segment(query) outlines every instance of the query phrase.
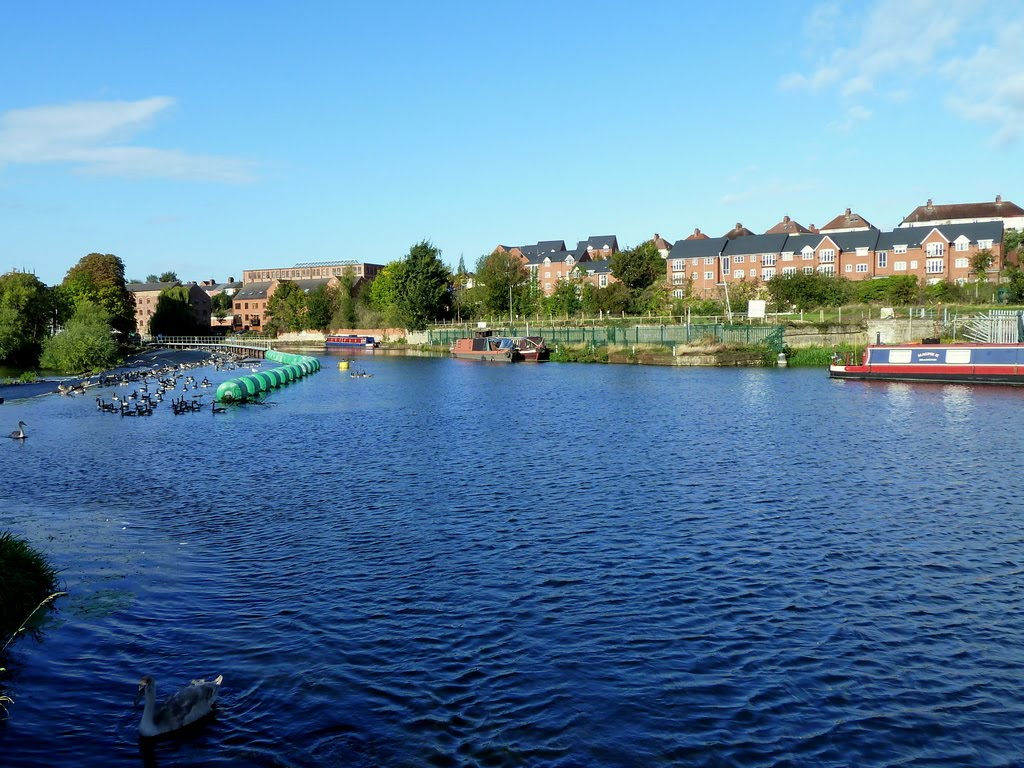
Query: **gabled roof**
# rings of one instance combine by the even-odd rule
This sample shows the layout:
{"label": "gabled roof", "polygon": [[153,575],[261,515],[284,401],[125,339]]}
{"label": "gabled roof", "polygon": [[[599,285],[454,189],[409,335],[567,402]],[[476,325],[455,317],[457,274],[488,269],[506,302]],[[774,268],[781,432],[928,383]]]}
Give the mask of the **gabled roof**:
{"label": "gabled roof", "polygon": [[964,203],[940,205],[934,205],[932,200],[928,200],[926,205],[918,207],[903,219],[903,223],[943,222],[956,219],[973,219],[1019,217],[1024,216],[1024,209],[1014,203],[1002,200],[1001,196],[997,196],[994,202]]}
{"label": "gabled roof", "polygon": [[751,236],[755,234],[752,231],[744,227],[741,223],[737,223],[734,228],[725,234],[724,236],[730,240],[738,237]]}
{"label": "gabled roof", "polygon": [[252,282],[242,285],[232,298],[235,300],[241,300],[262,299],[267,298],[267,292],[272,284],[269,280],[268,281]]}
{"label": "gabled roof", "polygon": [[651,239],[651,241],[658,250],[671,251],[672,245],[658,233],[655,233]]}
{"label": "gabled roof", "polygon": [[587,260],[584,267],[588,274],[596,274],[609,273],[611,272],[608,260]]}
{"label": "gabled roof", "polygon": [[751,235],[729,240],[724,252],[725,256],[753,254],[781,253],[788,236],[784,234],[764,234],[762,235]]}
{"label": "gabled roof", "polygon": [[127,284],[126,286],[129,291],[133,293],[161,291],[167,288],[173,287],[181,284],[180,281],[164,281],[166,282],[143,283]]}
{"label": "gabled roof", "polygon": [[538,242],[536,247],[539,252],[547,252],[545,253],[565,251],[566,249],[564,240],[554,240],[550,241],[542,241]]}
{"label": "gabled roof", "polygon": [[875,249],[880,233],[877,229],[871,228],[866,230],[858,230],[849,232],[813,233],[789,237],[783,248],[783,252],[800,253],[808,244],[816,251],[827,238],[843,253],[854,251],[859,248]]}
{"label": "gabled roof", "polygon": [[591,236],[586,241],[582,241],[585,246],[589,246],[595,250],[601,250],[607,248],[613,253],[619,250],[616,235],[604,235],[602,236]]}
{"label": "gabled roof", "polygon": [[707,235],[702,232],[699,228],[695,228],[693,233],[684,239],[688,240],[709,239]]}
{"label": "gabled roof", "polygon": [[680,240],[673,244],[671,257],[674,259],[679,258],[695,258],[718,257],[729,241],[726,237],[713,238],[691,239]]}
{"label": "gabled roof", "polygon": [[889,250],[895,245],[905,245],[913,248],[920,247],[921,243],[932,232],[937,230],[948,242],[953,242],[962,235],[974,244],[979,240],[992,240],[994,245],[1001,243],[1003,235],[1003,223],[1000,221],[953,224],[933,224],[915,227],[898,228],[889,232],[881,233],[876,246],[877,250]]}
{"label": "gabled roof", "polygon": [[798,223],[792,220],[787,214],[780,222],[768,230],[765,234],[795,234],[808,233],[811,231]]}
{"label": "gabled roof", "polygon": [[844,213],[834,218],[818,231],[823,233],[827,233],[832,230],[847,229],[867,229],[873,227],[870,223],[858,214],[852,212],[850,208],[846,208]]}

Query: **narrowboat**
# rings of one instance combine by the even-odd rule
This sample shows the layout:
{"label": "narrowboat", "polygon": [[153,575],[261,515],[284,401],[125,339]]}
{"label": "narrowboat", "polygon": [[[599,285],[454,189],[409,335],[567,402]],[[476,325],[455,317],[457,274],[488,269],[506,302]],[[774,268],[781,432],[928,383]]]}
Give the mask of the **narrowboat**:
{"label": "narrowboat", "polygon": [[326,348],[375,348],[380,346],[373,336],[349,334],[345,335],[337,335],[333,334],[326,337],[325,344]]}
{"label": "narrowboat", "polygon": [[834,357],[829,369],[830,378],[843,379],[945,383],[1024,385],[1024,343],[939,343],[938,339],[926,339],[919,343],[886,345],[876,344],[867,347],[860,362],[855,362],[849,358]]}
{"label": "narrowboat", "polygon": [[493,336],[491,331],[477,331],[472,338],[457,339],[450,350],[454,358],[499,362],[541,362],[549,359],[549,351],[542,337],[537,336],[519,337],[503,337]]}

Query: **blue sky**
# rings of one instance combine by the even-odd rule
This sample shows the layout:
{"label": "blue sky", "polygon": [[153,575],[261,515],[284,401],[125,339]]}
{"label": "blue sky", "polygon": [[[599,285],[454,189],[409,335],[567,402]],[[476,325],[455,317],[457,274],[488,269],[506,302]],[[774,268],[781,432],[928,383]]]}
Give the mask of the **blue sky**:
{"label": "blue sky", "polygon": [[430,239],[454,268],[462,255],[469,267],[495,246],[613,234],[627,247],[659,233],[674,242],[695,229],[719,236],[739,222],[760,233],[788,215],[804,225],[823,224],[849,207],[886,230],[920,204],[1008,199],[1024,206],[1024,2],[897,0],[710,4],[679,2],[377,2],[183,2],[174,3],[6,4],[0,44],[0,272],[23,268],[54,284],[84,255],[94,251],[120,255],[131,279],[174,269],[183,280],[240,278],[242,270],[321,260],[392,261],[421,239]]}

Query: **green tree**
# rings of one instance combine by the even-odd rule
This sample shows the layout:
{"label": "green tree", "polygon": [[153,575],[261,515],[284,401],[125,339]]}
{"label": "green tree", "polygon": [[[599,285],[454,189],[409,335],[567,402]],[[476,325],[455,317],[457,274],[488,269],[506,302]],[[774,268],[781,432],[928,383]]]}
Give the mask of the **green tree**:
{"label": "green tree", "polygon": [[126,288],[124,265],[120,258],[112,254],[89,253],[68,271],[62,284],[76,308],[84,301],[98,304],[110,314],[112,326],[125,338],[127,334],[136,332],[135,307],[134,297]]}
{"label": "green tree", "polygon": [[632,293],[625,285],[619,282],[610,282],[605,288],[599,288],[587,283],[583,288],[582,295],[582,301],[584,313],[593,314],[621,315],[628,311],[632,298]]}
{"label": "green tree", "polygon": [[1024,270],[1021,270],[1019,266],[1012,264],[1006,266],[1005,275],[1006,279],[1007,299],[1008,302],[1014,304],[1024,303]]}
{"label": "green tree", "polygon": [[300,331],[304,329],[306,310],[306,296],[298,284],[290,280],[283,280],[278,283],[274,293],[268,301],[266,313],[272,320],[268,324],[270,332]]}
{"label": "green tree", "polygon": [[73,316],[62,331],[44,342],[40,363],[42,367],[68,374],[79,373],[111,367],[117,361],[118,345],[113,336],[112,316],[105,308],[89,300],[82,300]]}
{"label": "green tree", "polygon": [[211,316],[222,322],[227,318],[233,316],[233,301],[231,296],[223,291],[211,297]]}
{"label": "green tree", "polygon": [[356,278],[352,269],[347,267],[339,279],[339,282],[332,295],[330,324],[332,328],[341,329],[355,328],[358,324],[358,314],[357,309],[358,301],[355,291]]}
{"label": "green tree", "polygon": [[147,275],[145,282],[148,283],[153,283],[160,282],[158,275],[152,273]]}
{"label": "green tree", "polygon": [[631,291],[640,291],[665,278],[666,272],[665,263],[653,241],[647,241],[629,249],[620,251],[612,255],[609,261],[609,267],[613,275]]}
{"label": "green tree", "polygon": [[158,278],[157,282],[178,282],[179,279],[175,271],[167,271],[160,274]]}
{"label": "green tree", "polygon": [[159,334],[174,336],[185,335],[194,335],[197,331],[197,325],[190,301],[190,292],[187,287],[179,285],[163,289],[158,296],[156,307],[150,321],[149,332],[154,335]]}
{"label": "green tree", "polygon": [[424,330],[430,322],[450,317],[452,304],[450,272],[440,259],[441,251],[425,240],[412,246],[404,261],[404,266],[398,279],[398,306],[400,315],[409,330]]}
{"label": "green tree", "polygon": [[969,262],[970,266],[970,271],[975,279],[975,296],[978,296],[980,285],[986,281],[988,269],[992,266],[994,259],[992,252],[988,249],[983,249],[972,255]]}
{"label": "green tree", "polygon": [[530,274],[520,258],[506,252],[495,251],[478,259],[476,267],[476,283],[481,286],[483,294],[483,305],[486,310],[497,316],[505,316],[514,312],[517,304],[522,312],[523,296],[530,293]]}
{"label": "green tree", "polygon": [[401,324],[399,301],[399,291],[406,263],[402,261],[393,261],[384,266],[378,273],[369,287],[369,307],[379,314],[382,324],[389,326],[396,326]]}
{"label": "green tree", "polygon": [[311,329],[328,330],[331,320],[335,289],[324,283],[311,290],[306,296],[307,327]]}
{"label": "green tree", "polygon": [[767,287],[770,298],[777,310],[781,311],[793,306],[802,311],[827,306],[841,306],[846,301],[848,281],[843,278],[819,273],[806,274],[799,272],[789,275],[777,275],[768,282]]}
{"label": "green tree", "polygon": [[574,268],[569,274],[567,279],[559,280],[553,292],[543,300],[544,311],[549,315],[569,317],[577,314],[582,308],[582,291],[583,277],[579,270]]}
{"label": "green tree", "polygon": [[0,360],[21,365],[34,365],[37,361],[52,318],[52,293],[35,275],[21,272],[13,272],[0,276]]}

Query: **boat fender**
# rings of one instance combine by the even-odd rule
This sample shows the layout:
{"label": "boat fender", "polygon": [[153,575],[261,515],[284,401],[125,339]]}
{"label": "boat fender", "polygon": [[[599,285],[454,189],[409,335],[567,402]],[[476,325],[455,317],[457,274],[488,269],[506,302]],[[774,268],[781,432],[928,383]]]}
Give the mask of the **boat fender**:
{"label": "boat fender", "polygon": [[511,351],[507,351],[504,353],[506,358],[511,358]]}

